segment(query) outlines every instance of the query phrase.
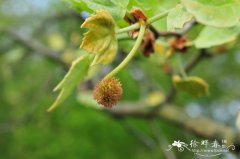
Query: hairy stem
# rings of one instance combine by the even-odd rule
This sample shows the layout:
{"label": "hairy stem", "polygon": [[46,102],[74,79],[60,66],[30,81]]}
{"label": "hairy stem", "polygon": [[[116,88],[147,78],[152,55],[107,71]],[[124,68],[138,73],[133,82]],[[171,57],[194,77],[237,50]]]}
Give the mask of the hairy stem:
{"label": "hairy stem", "polygon": [[140,24],[139,23],[135,23],[135,24],[129,26],[118,30],[115,32],[118,34],[131,31],[132,30],[138,29],[140,26]]}
{"label": "hairy stem", "polygon": [[106,79],[110,77],[112,77],[118,73],[121,69],[125,67],[134,56],[136,54],[137,50],[139,47],[141,43],[144,36],[145,31],[146,27],[146,25],[144,24],[142,25],[141,25],[138,37],[132,49],[125,59],[113,70],[108,74],[106,75],[104,79]]}
{"label": "hairy stem", "polygon": [[166,16],[172,9],[168,9],[170,10],[167,10],[161,13],[157,14],[154,16],[148,19],[147,24],[149,24],[153,23],[158,20],[161,19],[161,18]]}
{"label": "hairy stem", "polygon": [[[167,10],[152,17],[148,19],[147,24],[148,25],[160,19],[168,14],[171,9],[170,9],[168,10]],[[132,30],[134,30],[140,28],[140,24],[138,23],[136,23],[132,25],[118,30],[116,32],[117,34],[131,31]]]}

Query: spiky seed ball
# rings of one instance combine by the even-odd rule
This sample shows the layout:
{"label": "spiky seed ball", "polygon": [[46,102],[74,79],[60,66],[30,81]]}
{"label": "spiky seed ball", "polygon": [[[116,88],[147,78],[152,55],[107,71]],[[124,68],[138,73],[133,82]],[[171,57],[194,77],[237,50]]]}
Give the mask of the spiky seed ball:
{"label": "spiky seed ball", "polygon": [[107,108],[111,108],[112,106],[116,105],[116,104],[121,97],[122,95],[122,87],[120,81],[114,77],[112,77],[110,78],[104,79],[97,84],[94,89],[93,96],[97,103],[102,105]]}

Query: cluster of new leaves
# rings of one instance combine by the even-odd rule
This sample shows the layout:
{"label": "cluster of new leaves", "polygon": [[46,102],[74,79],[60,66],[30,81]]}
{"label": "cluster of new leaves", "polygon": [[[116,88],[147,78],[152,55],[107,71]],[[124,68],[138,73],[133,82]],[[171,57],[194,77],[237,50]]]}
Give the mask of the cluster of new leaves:
{"label": "cluster of new leaves", "polygon": [[[117,52],[118,45],[116,35],[118,33],[125,32],[136,30],[141,26],[141,22],[137,21],[129,27],[124,28],[119,32],[118,32],[117,27],[122,25],[124,15],[125,16],[129,16],[129,12],[127,10],[133,7],[137,7],[144,11],[147,16],[152,16],[154,17],[149,17],[145,24],[147,27],[161,18],[164,11],[159,12],[158,7],[162,4],[158,1],[120,0],[71,0],[76,7],[94,14],[85,20],[81,27],[84,28],[88,28],[88,32],[85,33],[81,46],[81,48],[90,53],[79,58],[74,61],[68,73],[60,83],[54,90],[59,90],[61,91],[58,97],[54,103],[49,109],[50,111],[62,102],[84,78],[86,76],[91,65],[102,64],[109,64],[114,58]],[[240,33],[240,25],[239,21],[240,17],[240,0],[215,0],[211,1],[205,0],[180,0],[169,10],[167,10],[166,19],[166,30],[160,30],[162,31],[178,33],[189,23],[194,22],[201,26],[199,33],[192,41],[187,41],[186,38],[179,37],[174,40],[171,50],[182,51],[188,47],[194,47],[198,49],[206,49],[228,43],[234,41]],[[182,75],[180,70],[181,77],[178,75],[173,75],[173,82],[176,89],[186,92],[197,97],[208,94],[208,84],[201,78],[194,76],[190,77]],[[151,47],[156,40],[151,37]],[[145,39],[149,39],[144,37],[137,40],[136,43]],[[133,47],[134,51],[136,52],[137,47]],[[132,19],[131,15],[127,19]],[[101,100],[107,101],[105,98]],[[144,35],[145,29],[142,35]]]}

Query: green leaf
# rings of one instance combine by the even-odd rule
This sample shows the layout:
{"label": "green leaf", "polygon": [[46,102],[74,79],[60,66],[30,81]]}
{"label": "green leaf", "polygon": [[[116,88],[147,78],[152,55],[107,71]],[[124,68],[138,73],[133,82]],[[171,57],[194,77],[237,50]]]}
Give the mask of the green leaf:
{"label": "green leaf", "polygon": [[52,105],[47,111],[49,112],[53,110],[55,108],[61,103],[70,95],[74,88],[78,85],[80,81],[82,81],[87,74],[89,69],[90,63],[92,58],[86,55],[79,58],[74,61],[73,62],[71,67],[67,74],[66,74],[64,78],[54,89],[54,91],[61,90],[60,93],[55,101]]}
{"label": "green leaf", "polygon": [[88,7],[94,11],[97,10],[101,9],[106,10],[113,16],[115,20],[121,20],[125,15],[127,7],[129,0],[82,0],[82,2],[86,3]]}
{"label": "green leaf", "polygon": [[178,4],[180,5],[178,5],[172,10],[170,12],[167,17],[167,30],[170,31],[175,31],[175,29],[179,29],[183,28],[184,24],[192,19],[193,17],[192,15],[184,10],[182,5]]}
{"label": "green leaf", "polygon": [[198,22],[203,23],[203,24],[218,27],[230,27],[235,25],[238,23],[240,16],[240,0],[211,0],[213,1],[205,0],[181,0],[181,1],[190,13],[194,15]]}
{"label": "green leaf", "polygon": [[101,63],[102,64],[107,64],[111,62],[115,56],[117,51],[117,40],[115,34],[115,25],[114,21],[111,16],[107,11],[102,10],[98,10],[97,12],[96,10],[96,15],[94,15],[85,20],[86,21],[82,24],[81,28],[89,28],[88,32],[84,34],[84,37],[82,43],[80,47],[91,53],[95,54],[95,58],[92,64],[92,65]]}
{"label": "green leaf", "polygon": [[80,0],[67,0],[71,3],[71,7],[77,11],[78,12],[84,11],[89,12],[93,11],[85,4],[85,3]]}
{"label": "green leaf", "polygon": [[151,17],[160,12],[162,12],[169,9],[174,7],[178,2],[179,4],[179,0],[150,0],[152,1],[144,0],[129,0],[128,9],[133,9],[131,8],[136,7],[141,8],[148,17]]}
{"label": "green leaf", "polygon": [[206,26],[201,32],[198,36],[196,40],[195,41],[195,46],[198,48],[208,48],[214,46],[220,45],[231,41],[235,39],[236,39],[237,36],[239,32],[236,28],[218,28],[214,27]]}
{"label": "green leaf", "polygon": [[177,90],[183,91],[194,97],[199,97],[204,95],[208,95],[209,93],[208,87],[209,89],[209,87],[207,83],[202,79],[198,77],[192,76],[193,77],[188,77],[185,79],[182,78],[178,76],[173,76],[173,80],[174,86],[175,86]]}
{"label": "green leaf", "polygon": [[129,9],[131,9],[135,7],[141,8],[141,10],[142,10],[147,14],[150,16],[153,16],[154,13],[157,9],[160,4],[161,4],[159,0],[151,0],[151,3],[148,2],[150,1],[142,0],[129,0],[129,6],[128,4]]}

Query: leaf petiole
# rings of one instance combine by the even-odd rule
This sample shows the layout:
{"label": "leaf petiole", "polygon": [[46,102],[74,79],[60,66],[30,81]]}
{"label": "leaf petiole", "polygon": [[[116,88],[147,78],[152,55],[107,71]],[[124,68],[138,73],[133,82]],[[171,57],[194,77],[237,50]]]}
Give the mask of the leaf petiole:
{"label": "leaf petiole", "polygon": [[[155,22],[156,21],[167,15],[172,9],[168,9],[170,10],[167,10],[152,17],[148,19],[147,24],[148,25]],[[140,24],[138,23],[136,23],[132,25],[118,30],[117,29],[116,34],[118,34],[131,31],[132,30],[134,30],[140,28]]]}
{"label": "leaf petiole", "polygon": [[136,54],[137,50],[139,47],[141,43],[144,36],[145,31],[146,27],[146,25],[144,24],[140,26],[140,29],[139,34],[135,43],[132,49],[125,59],[113,70],[103,78],[106,79],[112,77],[118,73],[121,69],[125,67],[134,56]]}

